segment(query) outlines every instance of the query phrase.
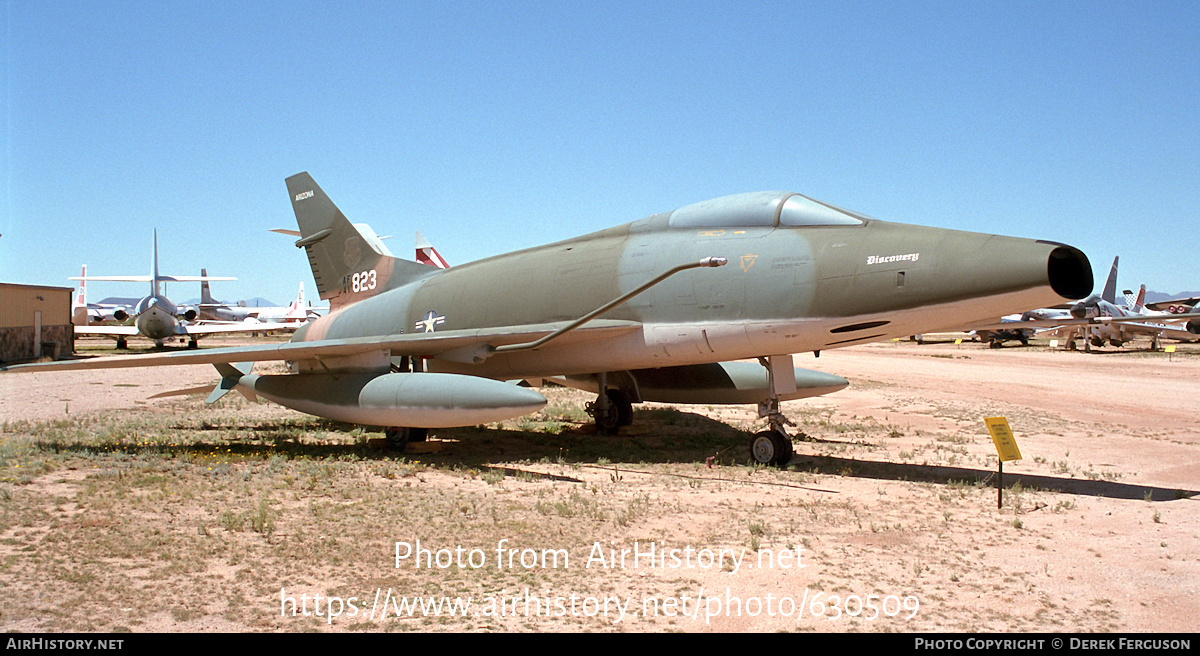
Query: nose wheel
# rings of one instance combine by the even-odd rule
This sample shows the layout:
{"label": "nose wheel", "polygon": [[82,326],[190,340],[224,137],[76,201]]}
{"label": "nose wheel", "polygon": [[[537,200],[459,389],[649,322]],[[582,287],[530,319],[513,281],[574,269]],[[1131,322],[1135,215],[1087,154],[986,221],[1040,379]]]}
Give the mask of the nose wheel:
{"label": "nose wheel", "polygon": [[794,454],[793,445],[790,437],[780,430],[770,429],[756,433],[753,437],[751,443],[751,454],[756,463],[769,466],[781,466],[787,464]]}
{"label": "nose wheel", "polygon": [[767,419],[769,428],[754,435],[751,441],[751,456],[756,463],[768,466],[781,466],[787,464],[794,454],[793,444],[785,426],[795,425],[783,415],[780,408],[780,395],[795,391],[794,370],[791,356],[772,356],[765,358],[759,358],[759,362],[768,370],[768,399],[758,405],[758,417]]}

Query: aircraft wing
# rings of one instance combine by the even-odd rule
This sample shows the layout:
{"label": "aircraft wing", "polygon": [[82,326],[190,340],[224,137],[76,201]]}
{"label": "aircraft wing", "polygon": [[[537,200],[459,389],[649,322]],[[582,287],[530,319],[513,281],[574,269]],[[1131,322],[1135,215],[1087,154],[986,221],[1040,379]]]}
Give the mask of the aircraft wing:
{"label": "aircraft wing", "polygon": [[126,325],[110,325],[82,326],[78,325],[73,327],[75,335],[127,336],[138,336],[139,332],[136,326]]}
{"label": "aircraft wing", "polygon": [[[568,321],[556,323],[404,334],[358,338],[279,343],[126,356],[108,356],[85,359],[14,365],[0,368],[4,372],[30,372],[175,365],[234,363],[256,361],[289,361],[344,357],[387,350],[393,356],[417,356],[466,361],[475,353],[487,347],[523,343],[541,338],[568,325]],[[573,331],[563,334],[554,344],[576,343],[609,338],[635,331],[641,328],[640,322],[597,319]]]}
{"label": "aircraft wing", "polygon": [[970,330],[995,330],[1025,328],[1063,328],[1077,326],[1095,326],[1109,324],[1122,324],[1127,328],[1132,324],[1144,324],[1148,326],[1154,326],[1156,330],[1172,330],[1170,326],[1156,325],[1146,322],[1151,321],[1159,324],[1180,322],[1200,319],[1200,312],[1150,318],[1143,316],[1113,317],[1095,317],[1060,319],[1034,320],[1013,322],[997,322],[985,325],[971,326]]}
{"label": "aircraft wing", "polygon": [[[68,280],[95,281],[118,282],[150,282],[154,280],[154,277],[150,275],[133,275],[129,276],[103,276],[69,277]],[[215,281],[232,281],[237,279],[234,277],[202,276],[172,276],[160,275],[157,279],[161,282],[192,282]]]}
{"label": "aircraft wing", "polygon": [[1144,304],[1146,308],[1153,310],[1165,312],[1170,311],[1172,307],[1187,306],[1195,306],[1200,305],[1200,297],[1190,297]]}
{"label": "aircraft wing", "polygon": [[979,331],[986,330],[993,331],[998,330],[1037,329],[1067,327],[1075,325],[1094,325],[1101,322],[1086,318],[1084,319],[1063,319],[1012,321],[998,321],[994,323],[979,325],[971,325],[963,330],[975,330]]}
{"label": "aircraft wing", "polygon": [[1124,331],[1149,335],[1158,335],[1165,338],[1183,341],[1194,341],[1200,339],[1200,334],[1194,334],[1183,328],[1161,324],[1129,321],[1131,322],[1121,322],[1121,329]]}
{"label": "aircraft wing", "polygon": [[222,333],[266,332],[274,330],[291,330],[297,327],[293,324],[257,322],[258,323],[234,322],[232,323],[200,323],[181,325],[179,334],[197,336]]}

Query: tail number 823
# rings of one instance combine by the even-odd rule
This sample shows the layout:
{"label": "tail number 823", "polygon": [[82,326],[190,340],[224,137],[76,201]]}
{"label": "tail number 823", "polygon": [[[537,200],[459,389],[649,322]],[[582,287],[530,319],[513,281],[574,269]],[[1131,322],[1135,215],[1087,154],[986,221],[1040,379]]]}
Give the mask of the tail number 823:
{"label": "tail number 823", "polygon": [[354,293],[370,291],[375,289],[377,285],[377,274],[376,270],[373,269],[361,272],[358,272],[346,277],[344,286]]}

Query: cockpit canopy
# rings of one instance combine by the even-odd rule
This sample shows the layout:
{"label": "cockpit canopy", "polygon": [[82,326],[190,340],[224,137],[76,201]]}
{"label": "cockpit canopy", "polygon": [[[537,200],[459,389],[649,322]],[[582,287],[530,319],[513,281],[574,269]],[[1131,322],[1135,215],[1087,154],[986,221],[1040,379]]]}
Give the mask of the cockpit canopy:
{"label": "cockpit canopy", "polygon": [[738,194],[701,202],[678,209],[671,213],[668,224],[672,227],[721,227],[726,228],[749,227],[859,225],[864,224],[864,217],[834,207],[791,192],[768,191]]}

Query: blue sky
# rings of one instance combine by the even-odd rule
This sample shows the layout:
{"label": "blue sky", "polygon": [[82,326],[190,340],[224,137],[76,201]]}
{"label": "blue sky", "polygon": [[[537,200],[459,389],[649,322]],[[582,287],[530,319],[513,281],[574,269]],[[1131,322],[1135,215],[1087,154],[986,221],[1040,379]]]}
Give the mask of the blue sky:
{"label": "blue sky", "polygon": [[[589,232],[729,193],[769,189],[796,191],[886,220],[1062,241],[1080,247],[1091,257],[1100,286],[1115,255],[1121,255],[1121,286],[1172,292],[1200,287],[1194,268],[1200,187],[1200,2],[531,2],[10,2],[3,4],[4,175],[0,185],[0,281],[67,286],[85,262],[94,276],[149,273],[153,229],[158,228],[163,273],[237,276],[238,282],[213,283],[218,298],[264,297],[287,303],[301,281],[313,290],[305,256],[271,228],[295,226],[283,179],[308,170],[351,220],[370,223],[396,254],[408,257],[418,229],[454,264]],[[140,284],[93,283],[89,297],[142,295]],[[176,300],[198,296],[194,283],[167,289]]]}

